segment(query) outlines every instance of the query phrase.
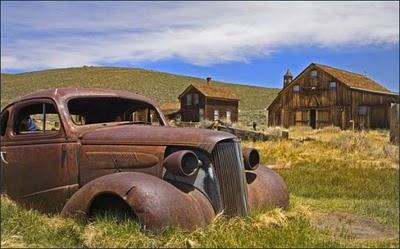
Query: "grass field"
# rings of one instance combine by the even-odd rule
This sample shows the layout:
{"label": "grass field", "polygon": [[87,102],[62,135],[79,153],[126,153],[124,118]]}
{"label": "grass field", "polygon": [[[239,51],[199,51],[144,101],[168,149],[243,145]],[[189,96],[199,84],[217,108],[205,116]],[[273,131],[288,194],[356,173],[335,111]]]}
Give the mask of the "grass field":
{"label": "grass field", "polygon": [[34,211],[25,210],[4,196],[1,197],[1,247],[8,247],[130,247],[319,247],[399,247],[399,147],[388,144],[388,131],[355,132],[341,131],[335,128],[327,128],[320,130],[311,130],[307,128],[290,129],[290,137],[294,140],[263,142],[242,142],[246,146],[254,146],[260,150],[263,162],[275,168],[286,180],[290,193],[290,207],[286,210],[261,210],[252,214],[248,217],[225,220],[221,217],[217,218],[208,227],[191,232],[171,228],[159,234],[142,231],[134,221],[123,221],[111,216],[89,222],[44,215]]}
{"label": "grass field", "polygon": [[[205,84],[205,79],[170,74],[149,70],[130,68],[87,67],[86,67],[75,68],[57,69],[42,71],[17,74],[1,74],[1,106],[3,107],[16,98],[37,90],[58,87],[97,87],[132,91],[150,97],[160,104],[172,102],[177,102],[177,98],[185,89],[189,84]],[[229,87],[240,96],[241,100],[239,105],[240,111],[241,121],[248,123],[255,118],[261,123],[265,121],[265,113],[264,108],[270,104],[277,94],[278,89],[265,88],[225,83],[221,82],[213,82],[213,84]]]}

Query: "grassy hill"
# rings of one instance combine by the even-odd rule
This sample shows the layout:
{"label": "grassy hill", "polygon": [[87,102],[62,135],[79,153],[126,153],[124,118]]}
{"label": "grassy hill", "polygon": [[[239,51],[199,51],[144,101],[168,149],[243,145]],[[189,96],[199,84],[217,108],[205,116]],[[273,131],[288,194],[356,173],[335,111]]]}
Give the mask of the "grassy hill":
{"label": "grassy hill", "polygon": [[[92,67],[82,67],[78,68],[73,68],[57,69],[17,74],[1,74],[1,105],[2,107],[18,97],[37,90],[49,88],[73,86],[86,87],[97,87],[132,91],[150,97],[160,104],[168,102],[176,102],[179,94],[190,84],[205,84],[205,79],[178,75],[148,70],[132,68]],[[221,82],[214,82],[212,84],[230,87],[236,93],[241,97],[240,108],[243,122],[256,117],[262,119],[263,110],[275,97],[279,89],[275,89],[242,85],[232,84]]]}

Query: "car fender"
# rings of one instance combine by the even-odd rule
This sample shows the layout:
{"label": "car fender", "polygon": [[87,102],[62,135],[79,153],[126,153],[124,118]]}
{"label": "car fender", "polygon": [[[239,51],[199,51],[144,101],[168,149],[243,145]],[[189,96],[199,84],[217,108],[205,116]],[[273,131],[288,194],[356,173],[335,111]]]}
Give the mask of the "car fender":
{"label": "car fender", "polygon": [[205,226],[210,223],[215,214],[213,207],[206,197],[199,191],[193,187],[179,183],[173,184],[151,175],[134,172],[121,172],[104,176],[96,179],[85,185],[72,196],[62,210],[62,216],[81,216],[85,217],[89,214],[92,201],[98,196],[105,193],[109,194],[111,193],[120,197],[131,207],[138,219],[140,224],[146,229],[155,230],[162,229],[171,226],[177,226],[186,229],[191,229],[201,226]]}
{"label": "car fender", "polygon": [[282,177],[274,171],[270,169],[263,165],[259,165],[257,169],[253,171],[246,171],[246,178],[248,186],[248,202],[250,210],[254,210],[268,208],[273,208],[277,207],[282,208],[286,208],[289,204],[289,195],[287,187]]}

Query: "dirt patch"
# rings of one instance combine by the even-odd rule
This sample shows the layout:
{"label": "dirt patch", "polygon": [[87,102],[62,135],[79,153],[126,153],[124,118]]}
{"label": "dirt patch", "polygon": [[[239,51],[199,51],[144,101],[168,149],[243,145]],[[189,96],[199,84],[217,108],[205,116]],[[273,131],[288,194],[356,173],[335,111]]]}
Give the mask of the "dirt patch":
{"label": "dirt patch", "polygon": [[391,239],[398,238],[398,230],[395,229],[389,226],[386,226],[364,217],[352,214],[340,212],[334,212],[327,214],[320,214],[311,220],[313,226],[321,229],[330,231],[336,235],[343,236],[349,236],[359,240],[370,240]]}

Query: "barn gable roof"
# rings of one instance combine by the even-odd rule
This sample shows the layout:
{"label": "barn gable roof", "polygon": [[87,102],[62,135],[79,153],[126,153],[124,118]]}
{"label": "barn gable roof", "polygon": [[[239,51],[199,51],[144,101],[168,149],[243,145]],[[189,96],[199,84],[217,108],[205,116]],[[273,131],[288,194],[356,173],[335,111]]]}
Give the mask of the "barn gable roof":
{"label": "barn gable roof", "polygon": [[217,86],[210,84],[205,84],[201,85],[189,85],[182,94],[179,95],[179,99],[184,95],[190,90],[193,88],[197,90],[205,96],[205,97],[219,99],[240,100],[240,98],[233,92],[228,88],[227,87],[223,87]]}
{"label": "barn gable roof", "polygon": [[360,74],[329,66],[315,63],[312,63],[308,66],[299,74],[285,87],[277,94],[280,94],[291,86],[295,84],[300,77],[312,66],[315,66],[321,70],[322,70],[331,76],[352,89],[358,90],[365,91],[373,92],[381,94],[398,95],[398,93],[392,92],[380,84],[372,80],[365,76]]}
{"label": "barn gable roof", "polygon": [[363,89],[367,90],[383,92],[391,93],[392,92],[380,84],[369,78],[363,75],[356,73],[336,68],[329,66],[319,64],[315,64],[316,67],[319,68],[332,76],[344,84],[352,88],[357,88],[361,90]]}

